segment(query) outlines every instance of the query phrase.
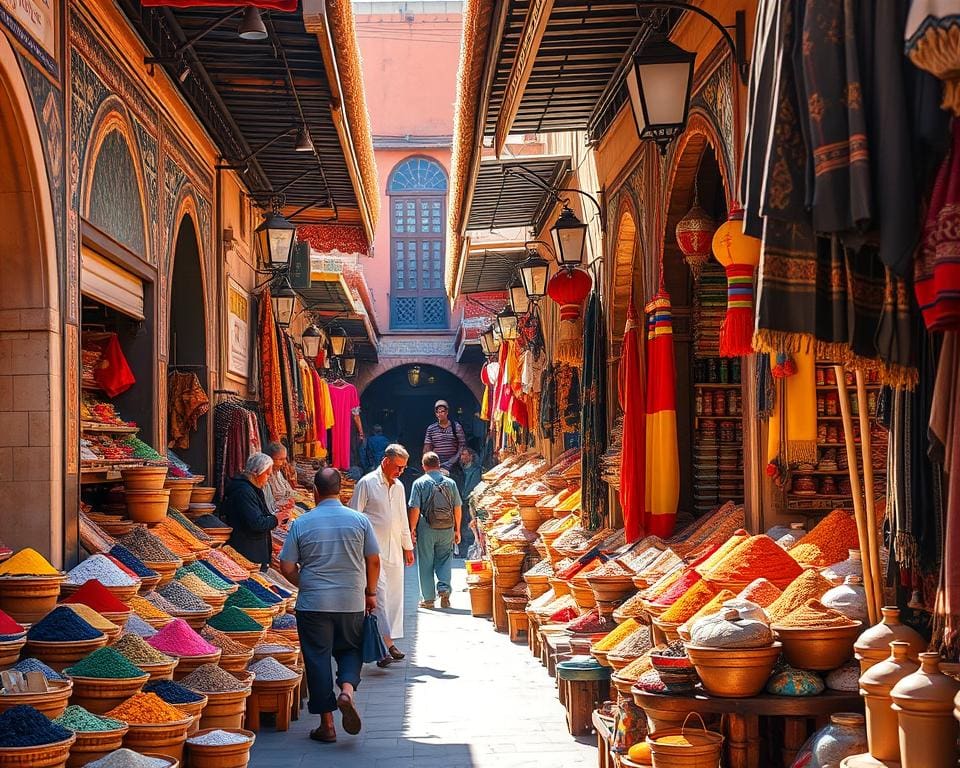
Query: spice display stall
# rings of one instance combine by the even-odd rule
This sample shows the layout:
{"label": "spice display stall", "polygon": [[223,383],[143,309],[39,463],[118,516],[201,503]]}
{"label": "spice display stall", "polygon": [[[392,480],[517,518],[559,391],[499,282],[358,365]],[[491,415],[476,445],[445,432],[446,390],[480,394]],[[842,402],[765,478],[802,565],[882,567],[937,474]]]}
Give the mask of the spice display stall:
{"label": "spice display stall", "polygon": [[[7,650],[0,673],[0,760],[18,760],[18,765],[118,768],[168,768],[172,766],[247,765],[262,712],[276,712],[275,727],[284,731],[299,711],[302,665],[292,606],[297,590],[274,568],[264,572],[220,541],[206,534],[204,515],[192,521],[171,507],[143,524],[114,514],[105,528],[96,522],[98,516],[81,513],[81,541],[89,556],[63,574],[32,549],[17,551],[1,565],[0,584],[0,643]],[[48,596],[47,580],[58,585],[59,596]],[[163,486],[166,471],[148,481]],[[134,473],[126,475],[133,482],[145,482]]]}

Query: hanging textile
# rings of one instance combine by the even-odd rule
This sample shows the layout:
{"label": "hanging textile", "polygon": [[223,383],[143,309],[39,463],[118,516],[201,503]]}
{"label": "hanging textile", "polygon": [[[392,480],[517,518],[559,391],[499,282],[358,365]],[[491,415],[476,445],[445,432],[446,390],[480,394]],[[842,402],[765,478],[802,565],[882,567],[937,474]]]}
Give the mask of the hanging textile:
{"label": "hanging textile", "polygon": [[933,331],[960,330],[960,259],[956,256],[960,250],[960,120],[954,120],[952,133],[953,141],[950,152],[940,167],[933,190],[921,244],[915,263],[915,292],[927,329]]}
{"label": "hanging textile", "polygon": [[351,464],[351,434],[355,416],[359,414],[360,402],[358,393],[355,386],[347,382],[341,381],[336,381],[329,385],[330,396],[334,420],[331,451],[332,459],[332,466],[342,470],[349,469]]}
{"label": "hanging textile", "polygon": [[315,426],[315,406],[313,383],[310,367],[304,358],[300,356],[298,363],[299,377],[303,394],[305,417],[305,428],[302,442],[304,447],[304,456],[313,457],[317,438]]}
{"label": "hanging textile", "polygon": [[620,476],[619,499],[623,511],[626,540],[629,544],[638,540],[644,535],[645,469],[645,401],[643,361],[640,348],[642,328],[632,295],[628,304],[619,371],[618,391],[620,407],[623,412],[622,445],[620,457]]}
{"label": "hanging textile", "polygon": [[187,449],[190,443],[190,433],[197,430],[199,418],[210,411],[210,401],[195,373],[168,371],[168,431],[169,437],[168,448]]}
{"label": "hanging textile", "polygon": [[557,421],[556,376],[556,366],[548,363],[543,372],[541,382],[539,414],[539,427],[541,437],[548,442],[554,440],[557,433]]}
{"label": "hanging textile", "polygon": [[259,345],[261,398],[268,431],[268,438],[271,442],[278,441],[287,434],[285,421],[282,376],[282,369],[277,347],[275,325],[269,288],[261,294],[258,333]]}
{"label": "hanging textile", "polygon": [[584,318],[582,401],[581,420],[581,463],[582,517],[585,527],[594,531],[602,526],[607,517],[608,499],[608,488],[602,477],[601,459],[607,447],[607,390],[606,381],[607,359],[606,326],[599,291],[593,290],[588,300]]}
{"label": "hanging textile", "polygon": [[98,349],[101,358],[97,361],[93,376],[94,380],[104,391],[108,397],[113,398],[127,391],[136,383],[136,379],[128,363],[115,333],[110,333],[101,335],[95,335],[93,339],[84,341],[84,348],[89,349]]}
{"label": "hanging textile", "polygon": [[934,388],[929,428],[932,454],[942,462],[944,477],[946,481],[945,537],[946,547],[943,560],[941,581],[942,591],[940,612],[945,618],[945,641],[948,646],[960,643],[960,537],[960,375],[960,340],[956,332],[946,332],[944,336]]}
{"label": "hanging textile", "polygon": [[212,482],[221,497],[226,483],[244,468],[247,458],[250,454],[261,450],[260,434],[262,427],[257,409],[259,404],[249,403],[234,396],[217,404],[213,412],[215,456],[215,473]]}
{"label": "hanging textile", "polygon": [[647,318],[646,374],[645,477],[644,531],[648,535],[655,535],[665,538],[671,535],[674,527],[679,499],[679,457],[676,408],[676,376],[672,329],[672,316],[669,296],[662,289],[644,308]]}
{"label": "hanging textile", "polygon": [[295,434],[296,426],[295,418],[297,410],[295,389],[293,384],[292,365],[288,354],[287,337],[285,331],[276,325],[276,332],[278,356],[280,362],[281,382],[281,390],[283,397],[283,410],[285,427],[284,434],[291,437]]}
{"label": "hanging textile", "polygon": [[328,382],[320,376],[314,368],[312,380],[316,407],[315,413],[317,436],[317,458],[324,458],[328,457],[328,431],[335,426],[336,420],[330,394],[330,388]]}
{"label": "hanging textile", "polygon": [[[779,396],[775,397],[773,410],[768,422],[768,438],[767,463],[782,471],[799,463],[817,464],[817,395],[815,373],[815,357],[812,351],[807,350],[789,355],[789,362],[792,366],[792,374],[778,376],[776,356],[771,355],[769,361],[774,377],[784,384],[778,390]],[[779,368],[785,367],[781,361]],[[785,434],[786,444],[782,443]]]}

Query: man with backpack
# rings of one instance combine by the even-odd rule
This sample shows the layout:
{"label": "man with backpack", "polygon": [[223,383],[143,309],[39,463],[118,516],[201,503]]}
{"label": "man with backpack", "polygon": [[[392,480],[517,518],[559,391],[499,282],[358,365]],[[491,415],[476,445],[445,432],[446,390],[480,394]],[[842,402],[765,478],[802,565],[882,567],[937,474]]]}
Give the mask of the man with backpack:
{"label": "man with backpack", "polygon": [[416,549],[421,595],[420,608],[433,608],[438,593],[442,608],[450,608],[452,558],[455,545],[460,543],[460,530],[462,511],[462,501],[455,481],[441,471],[441,461],[436,453],[429,451],[422,456],[423,475],[413,483],[409,503],[409,523]]}
{"label": "man with backpack", "polygon": [[439,458],[441,469],[449,473],[457,463],[460,457],[460,452],[468,446],[462,424],[449,420],[449,406],[446,400],[438,400],[435,405],[436,422],[428,426],[425,433],[423,453],[434,452]]}

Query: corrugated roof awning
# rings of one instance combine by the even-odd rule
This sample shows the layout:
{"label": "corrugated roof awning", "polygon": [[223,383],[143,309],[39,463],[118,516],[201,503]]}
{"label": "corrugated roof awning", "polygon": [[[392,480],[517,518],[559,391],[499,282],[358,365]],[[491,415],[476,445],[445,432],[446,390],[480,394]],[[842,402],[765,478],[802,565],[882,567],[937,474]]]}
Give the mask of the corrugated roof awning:
{"label": "corrugated roof awning", "polygon": [[503,292],[518,264],[527,257],[527,251],[522,248],[498,249],[491,247],[467,249],[464,255],[463,272],[459,287],[459,294],[472,294],[496,291]]}
{"label": "corrugated roof awning", "polygon": [[365,311],[358,307],[343,273],[339,271],[311,271],[311,287],[297,290],[305,309],[318,316],[324,323],[341,327],[351,340],[357,360],[378,361],[377,336]]}
{"label": "corrugated roof awning", "polygon": [[530,227],[538,231],[553,206],[553,197],[519,173],[511,173],[511,169],[522,168],[524,173],[536,175],[547,187],[556,188],[570,169],[570,158],[566,156],[551,156],[539,155],[506,160],[486,159],[481,161],[471,200],[466,226],[466,230],[491,230],[503,227],[517,226]]}
{"label": "corrugated roof awning", "polygon": [[[139,0],[118,0],[119,6],[148,47],[154,64],[163,67],[224,155],[226,165],[245,171],[244,181],[257,203],[266,207],[274,195],[282,197],[284,215],[297,214],[296,222],[323,221],[335,215],[339,223],[360,224],[372,238],[379,210],[379,193],[350,3],[328,3],[324,0],[302,0],[297,12],[262,11],[266,40],[242,40],[237,33],[242,7],[144,7]],[[295,134],[303,126],[309,131],[315,153],[294,151]]]}

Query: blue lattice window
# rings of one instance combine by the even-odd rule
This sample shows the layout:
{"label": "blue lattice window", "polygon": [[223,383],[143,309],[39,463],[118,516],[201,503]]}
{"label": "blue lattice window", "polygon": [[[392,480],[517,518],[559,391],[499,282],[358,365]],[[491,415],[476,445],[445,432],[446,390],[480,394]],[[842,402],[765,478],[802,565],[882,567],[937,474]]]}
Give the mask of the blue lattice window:
{"label": "blue lattice window", "polygon": [[395,168],[391,174],[387,189],[388,194],[392,194],[404,192],[431,191],[445,194],[447,190],[447,177],[442,167],[435,161],[428,158],[414,157],[403,161]]}
{"label": "blue lattice window", "polygon": [[445,231],[445,194],[447,187],[446,173],[435,161],[425,158],[408,158],[399,164],[391,174],[388,186],[390,197],[391,267],[391,327],[400,329],[443,328],[448,325],[447,302],[444,289]]}

